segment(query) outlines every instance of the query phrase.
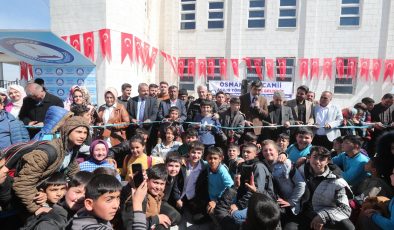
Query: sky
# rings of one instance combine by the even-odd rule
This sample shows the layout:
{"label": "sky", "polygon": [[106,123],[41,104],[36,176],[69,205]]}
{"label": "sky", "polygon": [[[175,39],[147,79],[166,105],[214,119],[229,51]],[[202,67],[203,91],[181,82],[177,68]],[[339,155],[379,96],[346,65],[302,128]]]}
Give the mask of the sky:
{"label": "sky", "polygon": [[[0,0],[0,30],[7,29],[29,29],[50,30],[50,10],[49,8],[50,0]],[[20,77],[19,72],[19,66],[11,65],[7,64],[3,64],[3,74],[5,80],[14,80]]]}

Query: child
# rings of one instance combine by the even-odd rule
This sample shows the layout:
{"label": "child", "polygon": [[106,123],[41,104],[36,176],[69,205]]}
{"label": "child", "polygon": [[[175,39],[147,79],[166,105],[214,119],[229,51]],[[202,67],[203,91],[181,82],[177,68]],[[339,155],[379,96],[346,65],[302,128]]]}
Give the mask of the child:
{"label": "child", "polygon": [[276,200],[276,196],[274,192],[272,177],[271,173],[268,169],[257,157],[258,152],[258,148],[255,144],[249,143],[244,145],[242,151],[245,162],[241,163],[239,167],[239,175],[236,180],[238,180],[237,185],[239,185],[237,192],[237,200],[230,207],[228,211],[230,214],[229,218],[225,218],[221,223],[224,229],[234,229],[234,226],[241,225],[245,221],[246,217],[248,203],[253,191],[249,190],[252,179],[255,186],[253,192],[257,192],[266,194],[270,196],[271,198]]}
{"label": "child", "polygon": [[[91,143],[89,151],[90,151],[90,158],[86,161],[83,162],[79,164],[80,168],[81,171],[85,171],[92,172],[97,168],[104,167],[110,168],[115,170],[116,168],[115,166],[107,161],[108,151],[109,150],[107,142],[103,140],[96,140]],[[117,173],[116,178],[121,182],[121,178]]]}
{"label": "child", "polygon": [[57,172],[53,174],[46,180],[40,185],[38,186],[38,190],[43,192],[46,193],[47,197],[47,201],[46,205],[50,207],[52,207],[60,201],[64,196],[66,192],[67,184],[66,178],[63,173]]}
{"label": "child", "polygon": [[164,162],[162,160],[162,159],[154,157],[149,156],[148,157],[144,151],[145,149],[145,144],[144,140],[141,136],[137,135],[135,135],[129,140],[130,148],[130,152],[125,158],[123,164],[123,172],[122,176],[125,176],[127,182],[130,178],[130,175],[133,175],[132,166],[132,164],[136,164],[140,163],[142,166],[143,170],[147,170],[149,168],[153,165]]}
{"label": "child", "polygon": [[370,173],[370,176],[361,182],[360,184],[354,192],[356,196],[355,199],[359,202],[360,206],[363,201],[364,201],[366,197],[370,197],[379,196],[390,197],[394,196],[394,193],[393,188],[388,185],[383,179],[378,176],[376,160],[376,157],[369,159],[368,163],[364,165],[364,170],[369,173]]}
{"label": "child", "polygon": [[161,227],[168,228],[172,226],[178,225],[180,220],[180,215],[176,217],[168,215],[169,213],[173,214],[174,209],[169,206],[165,205],[163,206],[162,199],[164,194],[164,190],[166,183],[168,175],[167,170],[165,164],[158,164],[147,170],[148,181],[147,182],[148,189],[146,209],[146,215],[149,221],[148,226],[152,226],[155,225],[157,230]]}
{"label": "child", "polygon": [[295,164],[297,168],[306,161],[306,158],[309,153],[311,146],[312,148],[313,133],[311,129],[302,127],[297,129],[295,133],[296,137],[296,143],[291,145],[290,146],[286,151],[286,153],[293,164]]}
{"label": "child", "polygon": [[178,206],[178,202],[182,202],[180,200],[181,191],[179,190],[177,182],[180,175],[180,172],[182,164],[182,158],[179,154],[178,152],[170,152],[167,156],[165,163],[167,169],[168,175],[166,186],[165,188],[163,200],[170,203],[174,206]]}
{"label": "child", "polygon": [[[180,111],[178,107],[174,106],[170,107],[168,116],[165,118],[163,120],[160,126],[159,133],[160,131],[160,136],[161,140],[165,140],[165,132],[168,127],[172,127],[176,128],[176,132],[179,134],[183,133],[184,131],[182,126],[180,123],[180,119],[179,115]],[[178,141],[181,141],[177,139],[175,139]]]}
{"label": "child", "polygon": [[340,154],[341,152],[342,154],[342,147],[343,139],[344,137],[342,136],[337,137],[339,138],[334,139],[333,144],[333,149],[331,151],[331,158],[332,158]]}
{"label": "child", "polygon": [[239,140],[244,131],[243,127],[245,126],[245,115],[239,111],[240,109],[240,100],[238,97],[234,97],[230,99],[230,108],[228,109],[224,112],[220,114],[220,122],[222,126],[234,128],[235,127],[239,127],[239,129],[224,129],[224,134],[229,138],[229,142],[231,143],[238,144],[238,140]]}
{"label": "child", "polygon": [[227,168],[221,163],[223,159],[223,153],[221,149],[217,147],[209,147],[207,154],[207,159],[209,167],[208,180],[208,186],[209,202],[207,206],[207,213],[211,215],[214,211],[217,201],[221,196],[226,189],[231,187],[234,183],[229,173]]}
{"label": "child", "polygon": [[85,209],[83,209],[77,213],[72,221],[71,225],[71,229],[74,230],[87,229],[93,226],[97,229],[109,230],[113,229],[110,222],[114,217],[116,213],[119,208],[120,202],[120,192],[122,188],[120,183],[115,177],[108,175],[102,174],[98,174],[100,175],[95,175],[87,185],[86,189],[84,205]]}
{"label": "child", "polygon": [[205,148],[206,151],[208,147],[215,145],[215,134],[223,136],[222,140],[226,139],[225,136],[221,130],[221,125],[219,121],[212,113],[212,104],[210,101],[206,100],[202,100],[200,105],[201,113],[196,115],[193,121],[196,122],[201,123],[197,125],[194,126],[199,129],[198,130],[199,140],[204,144]]}
{"label": "child", "polygon": [[44,181],[39,185],[37,189],[42,192],[46,194],[47,202],[41,206],[50,208],[48,212],[44,212],[39,215],[34,215],[28,218],[24,227],[24,229],[35,229],[39,230],[52,229],[63,229],[67,224],[67,211],[61,206],[57,204],[64,196],[66,192],[67,183],[66,178],[64,174],[59,172],[55,172],[57,173],[52,174],[48,179]]}
{"label": "child", "polygon": [[164,159],[166,159],[168,152],[172,151],[176,151],[182,143],[177,141],[176,140],[176,139],[178,135],[178,130],[173,126],[168,126],[165,130],[165,140],[155,146],[152,150],[151,155],[153,156],[160,157]]}
{"label": "child", "polygon": [[[183,184],[181,196],[181,202],[177,205],[181,208],[187,207],[186,209],[190,211],[192,215],[192,221],[197,223],[203,220],[205,217],[205,215],[200,214],[205,212],[208,201],[207,186],[208,181],[207,180],[207,163],[201,159],[204,153],[204,146],[200,141],[196,141],[191,143],[186,165],[182,167]],[[206,175],[199,176],[204,173]]]}
{"label": "child", "polygon": [[282,222],[283,226],[291,219],[295,218],[301,210],[301,199],[305,191],[305,187],[306,183],[300,173],[296,168],[292,168],[291,160],[287,159],[283,162],[278,161],[279,152],[279,148],[274,141],[270,140],[266,140],[262,142],[262,151],[264,158],[264,162],[271,170],[273,179],[276,184],[276,192],[278,193],[278,197],[277,201],[280,207],[285,211],[282,215]]}
{"label": "child", "polygon": [[276,143],[280,148],[282,152],[286,152],[288,145],[289,147],[289,142],[290,138],[288,134],[284,133],[280,133],[282,134],[279,134],[278,139],[277,137]]}
{"label": "child", "polygon": [[190,144],[193,142],[198,140],[198,134],[197,130],[191,127],[189,128],[188,128],[184,134],[184,138],[183,143],[178,149],[179,154],[183,157],[187,157],[187,156],[189,152]]}
{"label": "child", "polygon": [[231,175],[231,177],[234,181],[234,178],[237,173],[237,168],[240,163],[244,162],[243,158],[239,156],[240,154],[240,150],[239,146],[234,144],[230,144],[228,148],[227,155],[228,153],[228,160],[226,165],[228,166],[230,175]]}
{"label": "child", "polygon": [[254,193],[251,197],[248,204],[248,208],[246,220],[241,229],[252,230],[270,230],[281,229],[280,227],[278,228],[279,223],[281,219],[281,213],[278,204],[268,196],[264,194],[258,193]]}
{"label": "child", "polygon": [[72,179],[68,182],[67,186],[67,190],[65,194],[64,198],[60,203],[60,204],[67,212],[67,219],[69,219],[79,210],[84,207],[85,192],[85,188],[86,186],[93,177],[94,176],[91,172],[81,171],[80,171],[72,177]]}

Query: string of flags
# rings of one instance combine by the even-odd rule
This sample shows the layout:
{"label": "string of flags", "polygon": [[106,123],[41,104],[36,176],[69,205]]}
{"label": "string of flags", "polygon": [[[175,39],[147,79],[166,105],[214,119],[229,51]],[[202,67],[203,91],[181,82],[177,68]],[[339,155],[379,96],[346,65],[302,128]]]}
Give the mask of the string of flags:
{"label": "string of flags", "polygon": [[[215,69],[219,68],[219,72],[222,79],[228,79],[227,66],[230,65],[234,76],[239,78],[239,68],[240,62],[244,62],[249,72],[256,73],[259,78],[263,80],[264,74],[272,81],[275,77],[275,71],[281,79],[286,77],[286,71],[288,67],[286,62],[286,58],[254,58],[248,57],[240,58],[219,58],[217,63],[217,59],[211,58],[178,58],[149,44],[149,43],[130,33],[120,32],[121,56],[122,65],[127,57],[133,63],[140,65],[148,71],[152,71],[159,53],[170,66],[173,72],[181,77],[185,76],[212,77],[216,75]],[[367,81],[371,80],[378,81],[383,67],[383,82],[389,78],[393,82],[394,72],[394,59],[390,59],[384,60],[380,59],[360,58],[339,58],[298,58],[298,76],[301,78],[311,79],[320,77],[332,79],[333,73],[333,67],[338,78],[356,78],[356,76]],[[93,62],[95,62],[94,31],[90,31],[82,34],[77,34],[61,37],[77,50],[81,52],[83,44],[83,54]],[[110,62],[112,61],[111,38],[111,29],[100,29],[98,33],[100,51],[102,58]],[[21,65],[21,79],[27,79],[29,75],[32,76],[32,67],[25,63]],[[82,35],[83,42],[80,41]]]}

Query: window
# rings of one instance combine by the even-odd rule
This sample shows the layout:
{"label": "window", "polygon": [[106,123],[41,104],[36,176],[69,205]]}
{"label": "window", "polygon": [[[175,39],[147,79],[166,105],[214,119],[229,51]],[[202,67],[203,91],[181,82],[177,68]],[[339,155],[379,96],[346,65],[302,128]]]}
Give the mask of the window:
{"label": "window", "polygon": [[249,3],[249,7],[248,24],[248,28],[265,28],[265,0],[250,0]]}
{"label": "window", "polygon": [[[207,57],[207,61],[207,63],[210,58],[214,60],[214,75],[208,75],[208,70],[207,73],[207,82],[209,82],[211,80],[215,81],[219,81],[221,80],[220,69],[220,59],[222,59],[222,57]],[[208,66],[208,62],[207,64],[207,71],[209,67]]]}
{"label": "window", "polygon": [[[337,69],[336,69],[334,89],[334,93],[343,94],[353,94],[356,86],[357,72],[356,70],[355,72],[356,76],[354,78],[346,76],[348,75],[348,63],[350,58],[349,57],[347,58],[343,58],[344,64],[344,74],[341,79],[338,75]],[[356,59],[356,64],[358,59],[359,58],[354,58],[352,59]]]}
{"label": "window", "polygon": [[179,87],[179,89],[184,89],[192,91],[194,91],[195,84],[194,81],[194,76],[192,75],[188,75],[188,67],[189,59],[194,59],[190,57],[182,57],[179,59],[183,59],[185,60],[184,65],[183,75],[180,76]]}
{"label": "window", "polygon": [[280,0],[279,12],[278,27],[283,28],[291,28],[296,27],[296,20],[297,0]]}
{"label": "window", "polygon": [[360,0],[341,0],[341,5],[340,22],[340,26],[359,26],[360,24]]}
{"label": "window", "polygon": [[183,30],[188,30],[195,29],[196,25],[195,17],[196,11],[195,9],[196,5],[196,0],[181,0],[181,10],[180,29]]}
{"label": "window", "polygon": [[208,4],[209,4],[208,11],[208,29],[217,29],[224,28],[224,1],[209,1]]}
{"label": "window", "polygon": [[248,66],[246,66],[246,76],[247,80],[253,81],[257,80],[261,80],[260,79],[257,73],[254,59],[261,59],[261,67],[262,75],[265,76],[265,73],[264,58],[260,57],[254,58],[250,58],[251,66],[251,68],[248,68]]}
{"label": "window", "polygon": [[[292,82],[294,78],[295,74],[295,58],[293,57],[282,57],[276,59],[276,81],[283,81]],[[285,77],[281,77],[280,75],[279,60],[281,59],[285,59],[286,61],[286,70]]]}

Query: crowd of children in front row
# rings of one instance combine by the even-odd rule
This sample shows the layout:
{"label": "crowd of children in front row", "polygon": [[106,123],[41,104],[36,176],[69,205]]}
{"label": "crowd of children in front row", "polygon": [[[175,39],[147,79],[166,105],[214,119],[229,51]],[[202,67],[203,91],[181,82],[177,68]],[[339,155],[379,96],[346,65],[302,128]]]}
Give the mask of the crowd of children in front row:
{"label": "crowd of children in front row", "polygon": [[[186,131],[185,142],[177,151],[167,152],[164,164],[160,158],[149,156],[145,153],[145,138],[141,135],[133,136],[128,142],[126,152],[130,152],[124,159],[124,169],[121,173],[127,180],[122,184],[113,164],[109,163],[108,155],[109,149],[104,141],[94,141],[90,147],[91,157],[80,165],[82,171],[67,181],[63,173],[56,172],[37,186],[38,198],[34,201],[42,207],[50,207],[52,211],[28,217],[23,229],[166,229],[178,224],[182,229],[182,217],[186,211],[191,215],[191,222],[198,224],[210,220],[223,229],[316,229],[328,228],[339,229],[380,229],[394,229],[394,201],[375,199],[384,196],[393,197],[393,187],[387,185],[385,179],[378,176],[377,158],[370,159],[360,150],[361,142],[357,136],[346,136],[341,139],[336,154],[320,146],[312,146],[313,132],[306,128],[301,128],[296,131],[296,143],[289,145],[289,136],[280,134],[277,142],[265,140],[258,144],[251,133],[242,146],[230,145],[225,155],[221,148],[213,146],[208,147],[198,140],[198,132],[191,128]],[[394,186],[394,167],[392,163],[391,185]],[[135,165],[139,165],[142,171],[136,173]],[[137,182],[137,173],[141,173],[142,180]],[[8,173],[2,163],[2,173]],[[0,185],[7,182],[0,180]]]}

